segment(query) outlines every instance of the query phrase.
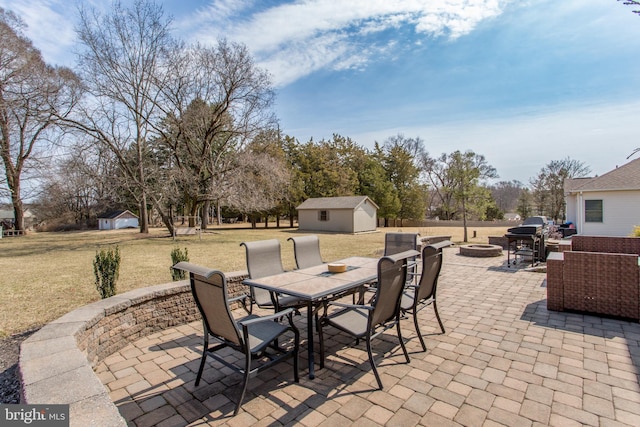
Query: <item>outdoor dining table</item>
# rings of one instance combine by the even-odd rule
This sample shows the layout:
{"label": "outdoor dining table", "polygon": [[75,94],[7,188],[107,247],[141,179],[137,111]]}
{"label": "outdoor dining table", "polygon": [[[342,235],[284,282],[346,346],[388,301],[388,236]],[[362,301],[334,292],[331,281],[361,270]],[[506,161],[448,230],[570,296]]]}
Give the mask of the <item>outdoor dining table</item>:
{"label": "outdoor dining table", "polygon": [[373,281],[377,278],[377,270],[378,258],[358,257],[348,257],[334,262],[346,264],[346,271],[341,273],[332,273],[328,271],[328,264],[322,264],[307,268],[285,272],[280,274],[253,279],[244,279],[243,284],[264,289],[272,292],[281,293],[297,297],[307,303],[308,356],[309,370],[309,378],[314,379],[314,356],[313,319],[316,307],[323,301],[344,293],[348,291],[355,291],[358,287]]}

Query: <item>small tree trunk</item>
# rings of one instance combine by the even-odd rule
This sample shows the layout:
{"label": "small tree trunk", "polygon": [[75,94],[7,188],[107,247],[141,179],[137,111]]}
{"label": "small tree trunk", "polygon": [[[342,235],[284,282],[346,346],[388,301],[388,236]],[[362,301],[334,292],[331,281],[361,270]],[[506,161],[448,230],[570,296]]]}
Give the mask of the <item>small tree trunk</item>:
{"label": "small tree trunk", "polygon": [[167,215],[162,212],[160,212],[161,217],[164,224],[171,236],[174,236],[175,229],[173,219],[171,216]]}
{"label": "small tree trunk", "polygon": [[140,202],[140,213],[139,217],[140,223],[140,233],[144,233],[149,234],[149,229],[147,201],[146,194],[143,193],[142,198]]}
{"label": "small tree trunk", "polygon": [[192,228],[197,226],[197,206],[198,208],[197,202],[193,202],[192,206],[190,210],[190,213],[188,221],[188,226]]}
{"label": "small tree trunk", "polygon": [[289,213],[290,227],[293,228],[294,228],[294,216],[295,216],[293,208],[291,208],[289,209]]}
{"label": "small tree trunk", "polygon": [[216,205],[216,209],[217,225],[221,225],[222,223],[221,208],[220,203],[217,203]]}
{"label": "small tree trunk", "polygon": [[24,230],[24,207],[21,198],[19,194],[19,185],[12,193],[11,197],[14,210],[14,230]]}
{"label": "small tree trunk", "polygon": [[462,204],[463,222],[463,242],[468,242],[467,223],[466,207],[465,203],[465,199],[463,196],[462,200]]}
{"label": "small tree trunk", "polygon": [[201,220],[201,228],[206,231],[208,224],[209,212],[210,206],[210,202],[209,200],[205,200],[204,202],[202,211],[203,213]]}

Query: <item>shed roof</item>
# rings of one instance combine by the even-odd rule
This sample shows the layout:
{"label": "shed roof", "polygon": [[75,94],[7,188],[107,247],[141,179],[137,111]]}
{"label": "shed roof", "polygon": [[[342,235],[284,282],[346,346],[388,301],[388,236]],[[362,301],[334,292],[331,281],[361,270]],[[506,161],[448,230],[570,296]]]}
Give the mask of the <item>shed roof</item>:
{"label": "shed roof", "polygon": [[564,187],[567,192],[586,191],[602,191],[625,190],[640,190],[640,157],[598,177],[569,179],[565,180]]}
{"label": "shed roof", "polygon": [[139,217],[131,212],[132,211],[126,210],[114,210],[116,211],[111,211],[98,215],[98,219],[116,219],[128,213],[131,217],[133,217],[137,218]]}
{"label": "shed roof", "polygon": [[[12,209],[4,209],[0,210],[0,219],[14,219],[14,210]],[[35,216],[33,212],[32,212],[30,208],[26,208],[23,213],[24,218],[30,218]]]}
{"label": "shed roof", "polygon": [[306,200],[295,209],[299,210],[326,209],[350,209],[354,210],[367,201],[373,205],[377,210],[378,206],[367,196],[344,196],[340,197],[333,197],[311,198]]}

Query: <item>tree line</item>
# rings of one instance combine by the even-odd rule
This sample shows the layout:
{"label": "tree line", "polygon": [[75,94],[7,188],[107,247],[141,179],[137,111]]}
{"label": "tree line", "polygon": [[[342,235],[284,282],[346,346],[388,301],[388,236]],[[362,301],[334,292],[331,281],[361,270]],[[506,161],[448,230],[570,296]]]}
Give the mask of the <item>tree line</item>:
{"label": "tree line", "polygon": [[0,9],[0,116],[0,145],[3,173],[0,189],[13,205],[16,229],[24,229],[24,199],[36,200],[43,218],[62,218],[77,224],[94,223],[99,212],[124,207],[140,215],[140,231],[146,233],[156,218],[173,234],[178,216],[202,218],[205,229],[210,218],[243,215],[255,224],[262,218],[287,216],[293,225],[297,205],[308,198],[367,194],[380,208],[377,215],[385,220],[460,219],[498,220],[506,212],[518,211],[521,215],[544,214],[559,220],[563,215],[562,179],[583,176],[590,171],[580,162],[569,159],[549,162],[531,182],[531,189],[516,181],[488,184],[499,176],[482,154],[458,150],[431,157],[422,139],[394,135],[366,150],[348,137],[336,134],[329,140],[301,142],[281,132],[273,112],[275,93],[269,74],[256,66],[245,45],[221,39],[213,46],[189,45],[171,35],[171,18],[152,0],[136,0],[128,9],[117,2],[109,13],[100,13],[91,7],[80,6],[77,33],[80,44],[76,69],[49,66],[24,33],[24,24],[14,13]]}

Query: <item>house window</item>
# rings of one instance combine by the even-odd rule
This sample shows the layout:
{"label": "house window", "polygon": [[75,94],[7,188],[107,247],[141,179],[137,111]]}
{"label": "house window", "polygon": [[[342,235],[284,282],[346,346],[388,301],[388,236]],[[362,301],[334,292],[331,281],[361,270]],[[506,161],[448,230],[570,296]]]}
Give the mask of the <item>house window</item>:
{"label": "house window", "polygon": [[319,221],[328,221],[329,219],[329,212],[326,210],[322,210],[318,212],[318,217]]}
{"label": "house window", "polygon": [[603,200],[585,200],[585,222],[598,222],[603,223]]}

